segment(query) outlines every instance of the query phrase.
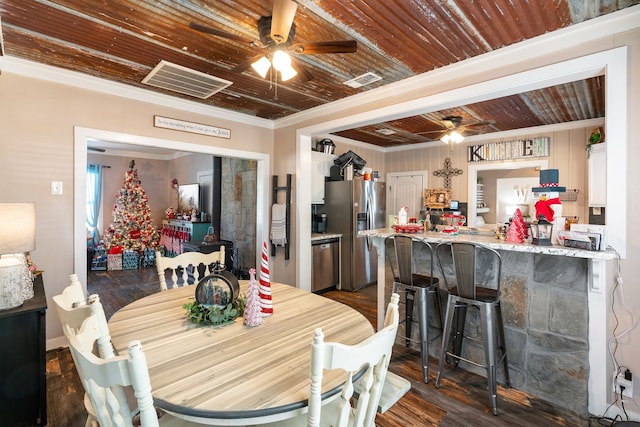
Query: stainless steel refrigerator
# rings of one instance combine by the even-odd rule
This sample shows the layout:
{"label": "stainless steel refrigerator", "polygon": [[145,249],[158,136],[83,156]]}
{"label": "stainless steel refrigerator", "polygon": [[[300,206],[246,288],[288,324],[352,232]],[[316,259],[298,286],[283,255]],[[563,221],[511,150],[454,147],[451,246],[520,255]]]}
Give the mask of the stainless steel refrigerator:
{"label": "stainless steel refrigerator", "polygon": [[326,181],[325,186],[325,202],[322,211],[327,214],[327,233],[338,233],[342,235],[341,260],[341,289],[354,291],[377,281],[377,252],[370,238],[357,236],[357,231],[385,227],[385,212],[386,192],[384,183],[359,179],[355,179],[351,181]]}

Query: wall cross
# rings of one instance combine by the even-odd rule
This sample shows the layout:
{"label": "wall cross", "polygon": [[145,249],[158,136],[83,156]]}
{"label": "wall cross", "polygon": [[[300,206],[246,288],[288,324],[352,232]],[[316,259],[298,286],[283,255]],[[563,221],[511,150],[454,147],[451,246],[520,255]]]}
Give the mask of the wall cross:
{"label": "wall cross", "polygon": [[451,189],[451,177],[463,174],[463,169],[453,168],[449,157],[445,158],[443,168],[434,171],[433,175],[444,179],[444,189]]}

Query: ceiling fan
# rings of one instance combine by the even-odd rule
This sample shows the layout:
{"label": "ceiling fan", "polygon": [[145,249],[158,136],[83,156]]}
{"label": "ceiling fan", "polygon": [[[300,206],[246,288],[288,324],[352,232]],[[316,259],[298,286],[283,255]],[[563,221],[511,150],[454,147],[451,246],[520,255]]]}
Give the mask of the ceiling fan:
{"label": "ceiling fan", "polygon": [[197,31],[248,44],[266,51],[242,62],[232,69],[231,72],[241,73],[252,67],[261,77],[265,78],[270,69],[280,73],[281,80],[286,81],[299,74],[304,81],[312,80],[312,75],[298,62],[288,54],[303,55],[345,53],[353,53],[357,51],[357,42],[353,40],[323,41],[300,43],[294,43],[296,25],[293,22],[297,8],[297,4],[291,0],[274,0],[272,15],[261,17],[257,23],[259,40],[250,40],[241,36],[205,26],[192,21],[189,26]]}
{"label": "ceiling fan", "polygon": [[455,143],[461,143],[464,139],[463,132],[467,133],[471,127],[480,126],[486,126],[496,123],[493,121],[482,121],[466,124],[462,124],[463,120],[462,116],[452,116],[443,117],[440,121],[445,130],[419,132],[419,134],[435,133],[436,132],[441,133],[440,140],[446,144],[450,142]]}

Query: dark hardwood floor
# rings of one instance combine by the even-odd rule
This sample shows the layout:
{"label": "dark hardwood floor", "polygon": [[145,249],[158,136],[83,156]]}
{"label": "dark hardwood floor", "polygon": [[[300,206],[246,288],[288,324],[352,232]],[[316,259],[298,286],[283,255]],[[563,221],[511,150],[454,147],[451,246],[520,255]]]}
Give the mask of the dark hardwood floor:
{"label": "dark hardwood floor", "polygon": [[[375,424],[380,427],[439,426],[582,426],[610,425],[571,412],[517,390],[498,387],[498,416],[493,416],[489,408],[485,378],[459,369],[449,369],[439,390],[434,385],[437,372],[437,359],[430,360],[430,379],[428,385],[422,382],[419,366],[420,352],[405,347],[399,339],[393,352],[389,370],[410,380],[413,387],[400,401],[384,414],[378,414]],[[68,349],[62,348],[47,352],[47,378],[48,426],[53,427],[83,427],[86,417],[82,402],[83,390]],[[108,318],[121,307],[134,300],[158,291],[157,274],[154,267],[140,270],[89,272],[88,292],[99,294]],[[376,315],[375,287],[371,286],[357,292],[327,291],[324,296],[344,303],[359,311],[374,323]]]}

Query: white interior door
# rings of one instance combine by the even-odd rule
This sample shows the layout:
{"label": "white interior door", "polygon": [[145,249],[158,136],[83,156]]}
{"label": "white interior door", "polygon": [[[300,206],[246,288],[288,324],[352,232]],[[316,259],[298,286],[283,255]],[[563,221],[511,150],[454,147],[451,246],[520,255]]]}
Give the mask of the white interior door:
{"label": "white interior door", "polygon": [[415,171],[413,172],[396,172],[387,174],[387,215],[396,215],[401,207],[405,206],[409,208],[408,217],[414,217],[418,218],[423,205],[423,190],[428,185],[428,171]]}

